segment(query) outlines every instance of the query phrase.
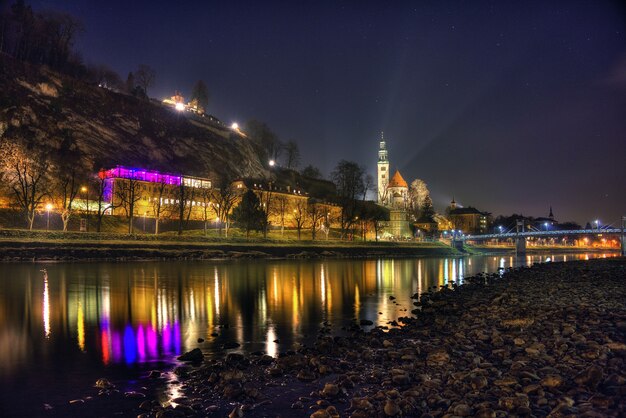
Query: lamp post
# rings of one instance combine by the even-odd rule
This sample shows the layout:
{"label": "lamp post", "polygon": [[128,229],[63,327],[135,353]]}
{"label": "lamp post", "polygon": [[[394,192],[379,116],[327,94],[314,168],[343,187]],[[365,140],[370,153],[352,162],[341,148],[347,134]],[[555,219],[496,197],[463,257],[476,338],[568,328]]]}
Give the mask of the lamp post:
{"label": "lamp post", "polygon": [[600,221],[597,219],[595,220],[596,228],[599,232],[600,227],[599,224],[600,226]]}
{"label": "lamp post", "polygon": [[88,188],[85,186],[81,186],[81,191],[84,195],[84,199],[86,203],[85,209],[86,214],[85,216],[86,220],[85,225],[85,231],[88,231],[88,225],[89,207],[89,203]]}
{"label": "lamp post", "polygon": [[50,230],[49,229],[50,219],[50,212],[52,208],[52,204],[48,203],[47,203],[45,207],[47,212],[47,216],[46,231]]}

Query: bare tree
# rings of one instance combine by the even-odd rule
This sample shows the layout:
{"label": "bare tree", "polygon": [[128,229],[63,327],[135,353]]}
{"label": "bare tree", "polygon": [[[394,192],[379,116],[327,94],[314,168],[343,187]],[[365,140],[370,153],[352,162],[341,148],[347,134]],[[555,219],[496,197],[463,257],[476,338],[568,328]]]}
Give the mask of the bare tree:
{"label": "bare tree", "polygon": [[281,230],[281,237],[283,236],[285,223],[286,213],[289,206],[289,201],[287,197],[283,195],[279,195],[277,194],[274,199],[274,203],[273,208],[275,213],[280,220]]}
{"label": "bare tree", "polygon": [[196,188],[185,184],[185,179],[181,177],[181,181],[175,193],[178,222],[178,235],[182,235],[183,231],[189,220],[192,211]]}
{"label": "bare tree", "polygon": [[298,199],[294,207],[293,211],[292,220],[293,218],[293,223],[297,231],[297,236],[299,241],[301,238],[301,230],[305,225],[307,221],[308,217],[307,204],[306,200],[302,199]]}
{"label": "bare tree", "polygon": [[63,224],[63,231],[67,231],[68,225],[71,217],[74,211],[73,204],[79,192],[79,185],[77,179],[77,170],[74,168],[67,168],[62,171],[64,172],[58,174],[56,187],[57,191],[56,195],[59,202],[59,206],[61,209],[61,217]]}
{"label": "bare tree", "polygon": [[274,207],[274,193],[272,187],[272,182],[269,182],[267,190],[261,189],[259,193],[258,193],[261,204],[261,209],[263,213],[263,234],[264,238],[267,238],[269,228],[271,223],[269,218],[274,211],[273,205]]}
{"label": "bare tree", "polygon": [[215,203],[212,206],[216,216],[220,235],[222,234],[222,224],[225,228],[225,236],[228,237],[228,233],[230,222],[230,214],[231,210],[238,199],[240,194],[239,192],[228,178],[225,177],[221,179],[220,187],[213,194]]}
{"label": "bare tree", "polygon": [[204,230],[204,235],[207,236],[208,234],[208,224],[210,221],[211,216],[210,215],[210,211],[213,204],[212,200],[213,194],[212,190],[208,188],[202,188],[200,193],[202,201],[201,200],[202,208],[202,217],[204,225],[203,224]]}
{"label": "bare tree", "polygon": [[366,175],[365,169],[356,163],[351,161],[341,160],[331,175],[332,178],[337,188],[337,192],[338,202],[342,207],[340,222],[342,234],[342,238],[345,238],[347,232],[353,225],[356,220],[358,205],[357,199],[364,199],[368,189],[368,185],[372,183],[371,177]]}
{"label": "bare tree", "polygon": [[154,234],[158,235],[159,231],[160,221],[164,216],[165,209],[164,202],[165,197],[166,199],[167,184],[162,179],[160,182],[156,183],[155,187],[156,195],[152,199],[152,203],[153,215],[155,219],[155,229]]}
{"label": "bare tree", "polygon": [[121,206],[125,212],[128,219],[128,232],[130,235],[133,231],[133,224],[135,213],[135,207],[137,202],[141,199],[140,184],[138,180],[131,178],[120,179],[115,182],[117,187],[116,186],[115,194],[119,201]]}
{"label": "bare tree", "polygon": [[322,226],[328,212],[326,207],[312,198],[309,199],[307,211],[311,226],[311,234],[312,240],[316,240],[316,232],[318,228]]}
{"label": "bare tree", "polygon": [[300,162],[300,153],[298,145],[294,140],[290,140],[284,145],[284,149],[286,153],[285,159],[286,161],[286,165],[288,169],[293,169],[297,168]]}
{"label": "bare tree", "polygon": [[47,160],[43,155],[26,150],[21,146],[13,142],[4,141],[0,144],[1,162],[5,176],[4,182],[12,192],[13,196],[18,207],[23,213],[29,229],[32,230],[36,212],[45,197],[49,195],[49,186],[46,175],[49,167]]}
{"label": "bare tree", "polygon": [[137,85],[142,88],[144,93],[148,96],[148,88],[153,86],[156,78],[156,73],[154,69],[149,66],[144,64],[140,64],[138,69],[135,73],[135,80]]}

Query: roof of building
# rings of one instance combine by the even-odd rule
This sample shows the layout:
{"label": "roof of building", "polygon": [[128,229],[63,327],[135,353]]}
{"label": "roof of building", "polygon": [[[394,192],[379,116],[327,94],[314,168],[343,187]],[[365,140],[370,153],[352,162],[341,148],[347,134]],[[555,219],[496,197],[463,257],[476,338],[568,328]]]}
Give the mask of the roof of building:
{"label": "roof of building", "polygon": [[388,187],[404,187],[408,188],[408,184],[407,183],[403,178],[398,170],[396,170],[396,171],[390,180],[388,184]]}
{"label": "roof of building", "polygon": [[450,210],[450,215],[462,215],[473,214],[484,215],[484,213],[473,207],[469,206],[470,207],[457,208]]}

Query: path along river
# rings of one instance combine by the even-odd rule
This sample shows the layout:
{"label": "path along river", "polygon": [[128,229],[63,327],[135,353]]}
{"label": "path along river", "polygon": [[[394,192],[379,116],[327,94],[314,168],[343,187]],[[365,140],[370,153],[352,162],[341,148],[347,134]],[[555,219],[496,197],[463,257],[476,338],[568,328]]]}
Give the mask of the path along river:
{"label": "path along river", "polygon": [[[242,352],[263,351],[271,355],[311,342],[324,321],[331,323],[335,331],[357,319],[366,319],[382,327],[413,310],[411,295],[427,291],[431,287],[463,282],[463,278],[479,273],[549,261],[566,261],[612,256],[616,254],[550,254],[526,256],[476,256],[461,258],[433,258],[354,260],[204,261],[188,262],[62,263],[0,264],[0,416],[44,416],[73,399],[83,397],[100,376],[116,382],[121,390],[137,390],[138,379],[152,369],[167,369],[181,353],[200,347],[206,355],[222,356],[224,344],[238,343]],[[163,386],[162,398],[177,397],[176,385]]]}

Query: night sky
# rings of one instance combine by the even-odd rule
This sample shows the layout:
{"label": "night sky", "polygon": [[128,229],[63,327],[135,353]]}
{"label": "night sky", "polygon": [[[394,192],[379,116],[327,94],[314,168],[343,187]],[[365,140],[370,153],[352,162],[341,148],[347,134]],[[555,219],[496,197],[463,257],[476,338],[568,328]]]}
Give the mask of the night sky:
{"label": "night sky", "polygon": [[77,45],[87,63],[106,63],[124,78],[142,62],[157,70],[157,82],[148,95],[162,99],[179,89],[187,98],[198,78],[206,81],[212,97],[207,111],[229,124],[255,118],[265,122],[284,140],[295,139],[303,155],[301,166],[312,163],[327,175],[341,158],[363,164],[375,177],[378,141],[383,130],[387,139],[392,169],[398,168],[408,182],[417,177],[427,182],[437,210],[442,211],[453,196],[460,204],[499,214],[547,216],[550,205],[559,221],[618,223],[626,211],[626,11],[619,2],[592,1],[488,2],[376,2],[352,1],[279,2],[183,1],[31,1],[34,9],[64,10],[82,19],[86,29]]}

